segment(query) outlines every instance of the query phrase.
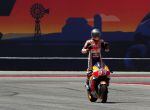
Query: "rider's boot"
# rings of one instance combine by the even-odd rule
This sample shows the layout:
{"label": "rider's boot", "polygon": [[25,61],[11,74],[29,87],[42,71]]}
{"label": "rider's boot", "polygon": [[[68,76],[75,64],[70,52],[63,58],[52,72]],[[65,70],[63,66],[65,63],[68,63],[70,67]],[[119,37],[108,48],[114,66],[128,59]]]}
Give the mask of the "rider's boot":
{"label": "rider's boot", "polygon": [[87,90],[89,90],[90,92],[89,80],[91,73],[92,75],[92,70],[91,70],[87,72],[87,77],[85,87],[86,85]]}
{"label": "rider's boot", "polygon": [[87,77],[85,86],[88,91],[90,91],[89,80]]}

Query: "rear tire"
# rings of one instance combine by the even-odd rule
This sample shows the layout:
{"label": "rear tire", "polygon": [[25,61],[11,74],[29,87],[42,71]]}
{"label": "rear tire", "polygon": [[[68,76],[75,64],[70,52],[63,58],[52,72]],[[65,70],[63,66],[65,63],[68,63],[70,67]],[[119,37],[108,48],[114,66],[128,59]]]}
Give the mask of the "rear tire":
{"label": "rear tire", "polygon": [[100,85],[100,89],[99,93],[101,97],[101,101],[102,103],[106,103],[107,101],[108,92],[108,88],[106,84],[102,84],[104,85]]}

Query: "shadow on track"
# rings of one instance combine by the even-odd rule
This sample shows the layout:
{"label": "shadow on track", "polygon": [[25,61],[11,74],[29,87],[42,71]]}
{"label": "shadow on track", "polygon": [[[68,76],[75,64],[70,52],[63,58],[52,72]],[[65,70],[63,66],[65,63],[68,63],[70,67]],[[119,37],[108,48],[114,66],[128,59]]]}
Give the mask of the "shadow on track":
{"label": "shadow on track", "polygon": [[[136,102],[107,102],[103,104],[115,104],[124,103],[128,103],[126,104],[131,103],[138,103]],[[100,102],[95,102],[98,103],[102,103]]]}

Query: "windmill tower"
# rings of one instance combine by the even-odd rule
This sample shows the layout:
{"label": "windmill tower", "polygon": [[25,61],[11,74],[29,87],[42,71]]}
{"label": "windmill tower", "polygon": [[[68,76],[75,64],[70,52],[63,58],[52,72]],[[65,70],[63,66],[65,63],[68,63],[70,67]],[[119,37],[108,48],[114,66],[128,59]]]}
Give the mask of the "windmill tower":
{"label": "windmill tower", "polygon": [[43,5],[38,3],[34,3],[36,4],[33,4],[30,10],[30,13],[33,18],[34,18],[35,22],[34,38],[35,40],[40,38],[41,34],[41,28],[40,24],[41,22],[41,18],[44,17],[45,14],[49,14],[49,9],[45,9]]}

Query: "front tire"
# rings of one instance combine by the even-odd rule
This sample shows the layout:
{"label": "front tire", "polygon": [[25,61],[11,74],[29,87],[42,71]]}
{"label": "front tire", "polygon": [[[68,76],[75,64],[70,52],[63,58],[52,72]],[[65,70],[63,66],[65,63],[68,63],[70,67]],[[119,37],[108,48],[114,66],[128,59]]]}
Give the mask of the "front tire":
{"label": "front tire", "polygon": [[108,88],[106,84],[101,84],[103,85],[100,85],[99,93],[101,98],[101,102],[104,103],[108,102],[107,101],[108,93]]}

